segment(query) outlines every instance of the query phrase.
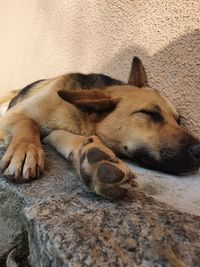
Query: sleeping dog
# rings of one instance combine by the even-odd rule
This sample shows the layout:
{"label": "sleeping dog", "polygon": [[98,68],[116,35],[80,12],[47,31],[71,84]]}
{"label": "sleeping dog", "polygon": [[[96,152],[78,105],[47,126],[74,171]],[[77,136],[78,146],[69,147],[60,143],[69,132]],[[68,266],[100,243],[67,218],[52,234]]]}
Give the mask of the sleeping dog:
{"label": "sleeping dog", "polygon": [[5,176],[16,182],[25,182],[40,176],[44,169],[44,155],[41,143],[41,128],[49,129],[51,133],[42,140],[52,146],[68,160],[72,162],[74,167],[84,184],[88,186],[92,191],[107,198],[118,198],[126,195],[130,188],[137,186],[134,174],[118,156],[122,155],[145,167],[175,174],[183,174],[198,171],[200,164],[200,142],[193,136],[180,126],[180,116],[172,104],[156,90],[149,87],[143,65],[139,58],[134,57],[128,83],[123,82],[101,74],[82,74],[78,73],[63,75],[59,77],[35,82],[18,91],[11,92],[7,99],[0,100],[5,105],[7,110],[0,120],[1,136],[8,146],[7,150],[1,161],[1,169]]}

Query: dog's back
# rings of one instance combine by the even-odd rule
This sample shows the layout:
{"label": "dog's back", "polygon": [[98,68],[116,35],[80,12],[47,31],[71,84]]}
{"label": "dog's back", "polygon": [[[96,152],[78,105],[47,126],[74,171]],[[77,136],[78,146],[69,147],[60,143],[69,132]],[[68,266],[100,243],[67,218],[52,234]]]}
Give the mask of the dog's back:
{"label": "dog's back", "polygon": [[101,89],[109,86],[120,85],[124,84],[122,81],[114,79],[106,75],[100,74],[88,74],[75,73],[71,74],[64,75],[53,79],[44,79],[36,81],[26,86],[20,90],[11,91],[0,99],[0,116],[4,115],[6,111],[13,107],[17,104],[26,99],[36,94],[40,91],[51,87],[50,85],[53,80],[61,82],[59,88],[55,86],[55,91],[63,89],[68,90],[72,90],[81,89],[86,90],[96,88]]}

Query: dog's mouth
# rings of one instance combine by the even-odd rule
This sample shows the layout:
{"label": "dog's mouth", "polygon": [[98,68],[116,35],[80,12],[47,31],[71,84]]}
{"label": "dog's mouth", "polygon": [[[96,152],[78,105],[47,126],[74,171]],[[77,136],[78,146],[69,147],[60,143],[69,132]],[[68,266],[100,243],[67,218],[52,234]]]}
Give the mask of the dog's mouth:
{"label": "dog's mouth", "polygon": [[[200,159],[197,159],[192,156],[187,150],[176,151],[169,149],[164,149],[160,151],[159,152],[159,157],[155,155],[154,150],[150,149],[146,147],[140,147],[132,152],[131,155],[129,155],[132,160],[139,165],[146,168],[154,170],[158,170],[164,172],[172,174],[181,175],[185,175],[192,174],[198,171],[200,166]],[[158,154],[158,152],[156,149],[156,153]]]}

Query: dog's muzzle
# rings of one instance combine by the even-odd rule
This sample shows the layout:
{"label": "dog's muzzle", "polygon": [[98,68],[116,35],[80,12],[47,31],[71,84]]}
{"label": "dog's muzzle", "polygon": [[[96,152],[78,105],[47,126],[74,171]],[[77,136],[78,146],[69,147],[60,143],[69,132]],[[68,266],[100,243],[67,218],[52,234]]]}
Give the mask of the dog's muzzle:
{"label": "dog's muzzle", "polygon": [[196,161],[200,163],[200,144],[196,144],[198,145],[195,145],[191,147],[190,148],[190,152],[192,156],[193,156]]}
{"label": "dog's muzzle", "polygon": [[198,171],[200,164],[200,142],[194,144],[185,146],[180,149],[170,148],[161,148],[159,152],[159,157],[155,157],[155,151],[149,147],[142,146],[134,151],[132,153],[132,159],[137,163],[142,166],[150,169],[154,169],[169,173],[176,174],[187,174],[192,173]]}

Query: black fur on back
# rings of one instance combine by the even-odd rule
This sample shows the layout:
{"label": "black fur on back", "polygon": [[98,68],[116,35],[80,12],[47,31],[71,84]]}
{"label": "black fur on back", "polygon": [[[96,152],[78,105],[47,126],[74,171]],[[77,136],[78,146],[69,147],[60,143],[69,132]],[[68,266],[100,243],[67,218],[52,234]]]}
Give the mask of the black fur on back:
{"label": "black fur on back", "polygon": [[122,85],[124,84],[122,81],[114,79],[106,75],[102,74],[86,74],[76,73],[71,75],[72,78],[70,82],[70,88],[73,89],[86,89],[99,88],[117,85]]}
{"label": "black fur on back", "polygon": [[9,104],[8,109],[8,110],[17,104],[18,101],[28,94],[29,91],[30,93],[30,91],[34,86],[42,81],[44,81],[44,78],[43,80],[39,80],[32,83],[28,85],[22,89],[20,90],[19,94],[12,99]]}
{"label": "black fur on back", "polygon": [[[72,90],[81,89],[85,89],[100,88],[117,85],[121,85],[125,84],[122,81],[114,79],[106,75],[100,74],[87,74],[75,73],[70,75],[70,80],[66,82],[66,87],[70,87],[68,88]],[[38,84],[45,80],[38,80],[28,85],[21,90],[18,95],[13,98],[10,102],[8,108],[8,110],[17,104],[25,96]]]}

